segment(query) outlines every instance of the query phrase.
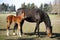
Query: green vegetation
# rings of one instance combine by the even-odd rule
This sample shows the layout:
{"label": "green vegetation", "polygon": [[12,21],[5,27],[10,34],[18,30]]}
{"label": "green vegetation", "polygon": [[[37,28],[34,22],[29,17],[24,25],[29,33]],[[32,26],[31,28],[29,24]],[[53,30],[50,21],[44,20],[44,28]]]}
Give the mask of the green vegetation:
{"label": "green vegetation", "polygon": [[34,8],[38,8],[45,11],[46,12],[51,12],[52,10],[51,11],[52,7],[52,6],[51,2],[50,4],[45,4],[47,3],[43,4],[41,2],[41,5],[39,7],[37,6],[33,3],[32,4],[28,3],[27,6],[24,2],[22,5],[21,3],[21,8],[28,8],[33,9]]}
{"label": "green vegetation", "polygon": [[7,11],[12,12],[16,11],[15,6],[15,5],[8,6],[10,5],[8,4],[3,3],[1,4],[0,5],[0,13],[2,11],[6,12]]}

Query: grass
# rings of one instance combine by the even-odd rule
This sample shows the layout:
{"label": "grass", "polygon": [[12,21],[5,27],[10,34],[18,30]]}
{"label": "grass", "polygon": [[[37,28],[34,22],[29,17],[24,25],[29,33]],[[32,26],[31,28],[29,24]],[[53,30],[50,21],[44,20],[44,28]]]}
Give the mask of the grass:
{"label": "grass", "polygon": [[[12,35],[13,31],[12,29],[14,25],[12,24],[10,28],[11,29],[10,32],[10,36],[8,38],[6,35],[6,17],[11,14],[0,14],[0,40],[60,40],[60,15],[49,15],[50,18],[52,23],[53,29],[53,34],[56,35],[54,38],[50,38],[45,35],[46,27],[45,29],[45,24],[43,23],[40,24],[40,30],[41,36],[39,37],[35,36],[37,35],[32,35],[34,31],[36,25],[35,24],[37,23],[30,23],[25,21],[23,27],[23,32],[26,34],[21,37],[17,36],[18,35],[14,36]],[[13,15],[15,15],[14,13]]]}

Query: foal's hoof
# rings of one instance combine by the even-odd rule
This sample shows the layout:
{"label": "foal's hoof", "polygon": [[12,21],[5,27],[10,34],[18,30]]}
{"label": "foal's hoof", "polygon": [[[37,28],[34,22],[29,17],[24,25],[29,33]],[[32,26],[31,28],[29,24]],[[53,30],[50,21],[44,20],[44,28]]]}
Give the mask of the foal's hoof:
{"label": "foal's hoof", "polygon": [[15,33],[12,34],[15,35]]}
{"label": "foal's hoof", "polygon": [[6,35],[9,36],[9,34]]}
{"label": "foal's hoof", "polygon": [[18,36],[21,37],[21,35]]}
{"label": "foal's hoof", "polygon": [[9,36],[8,34],[7,36]]}

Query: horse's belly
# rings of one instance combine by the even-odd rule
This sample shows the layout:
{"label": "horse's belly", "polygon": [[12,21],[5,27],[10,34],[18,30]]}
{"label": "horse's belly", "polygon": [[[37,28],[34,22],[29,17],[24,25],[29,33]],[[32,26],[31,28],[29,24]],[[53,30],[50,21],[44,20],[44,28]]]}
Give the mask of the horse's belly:
{"label": "horse's belly", "polygon": [[35,20],[28,18],[24,19],[29,22],[35,22]]}

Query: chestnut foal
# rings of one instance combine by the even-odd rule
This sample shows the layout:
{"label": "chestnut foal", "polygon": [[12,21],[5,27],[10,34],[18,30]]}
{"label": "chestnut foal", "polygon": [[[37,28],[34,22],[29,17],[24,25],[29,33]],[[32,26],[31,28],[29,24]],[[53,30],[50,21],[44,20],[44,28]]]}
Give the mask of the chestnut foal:
{"label": "chestnut foal", "polygon": [[20,30],[20,23],[24,18],[24,14],[23,12],[20,16],[16,16],[12,15],[7,16],[7,36],[9,36],[9,29],[12,22],[15,23],[19,24],[18,25],[18,29],[16,30],[19,32],[17,32],[20,37],[21,37]]}

